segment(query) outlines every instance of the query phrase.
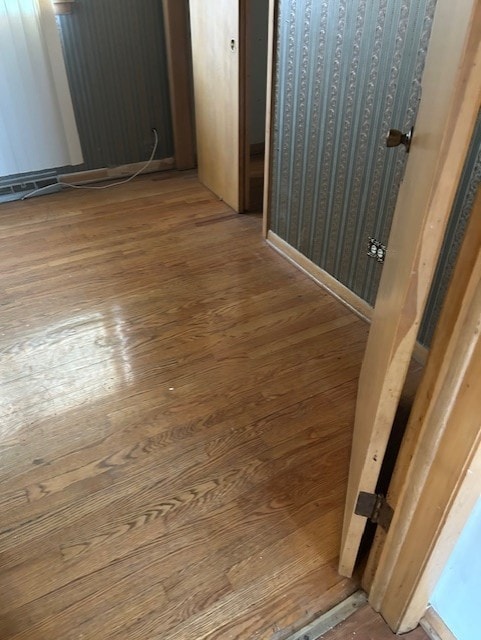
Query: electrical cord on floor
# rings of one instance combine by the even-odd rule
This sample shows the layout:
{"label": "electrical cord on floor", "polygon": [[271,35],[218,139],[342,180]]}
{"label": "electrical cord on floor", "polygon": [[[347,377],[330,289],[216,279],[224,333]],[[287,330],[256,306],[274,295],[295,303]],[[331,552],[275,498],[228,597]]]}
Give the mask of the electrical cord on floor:
{"label": "electrical cord on floor", "polygon": [[150,156],[148,160],[139,170],[129,177],[116,182],[105,185],[97,186],[93,186],[69,183],[60,181],[35,190],[23,196],[20,200],[25,200],[57,185],[61,185],[65,187],[76,189],[103,190],[124,184],[129,182],[135,178],[148,168],[154,159],[158,146],[158,142],[159,142],[157,130],[153,127],[152,131],[154,135],[154,145]]}

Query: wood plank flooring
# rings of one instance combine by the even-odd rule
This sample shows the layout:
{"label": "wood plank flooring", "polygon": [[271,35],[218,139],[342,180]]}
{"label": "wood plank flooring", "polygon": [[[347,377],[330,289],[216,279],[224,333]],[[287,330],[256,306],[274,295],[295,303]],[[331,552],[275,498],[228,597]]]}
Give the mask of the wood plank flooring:
{"label": "wood plank flooring", "polygon": [[152,174],[112,190],[67,192],[0,206],[0,639],[5,640],[204,639],[281,640],[353,592],[357,586],[336,572],[357,379],[369,327],[263,243],[259,216],[237,215],[199,184],[194,173]]}
{"label": "wood plank flooring", "polygon": [[400,636],[393,633],[380,615],[375,612],[369,605],[365,605],[346,620],[322,636],[322,640],[394,640],[401,637],[404,640],[428,640],[428,636],[420,626],[411,632]]}

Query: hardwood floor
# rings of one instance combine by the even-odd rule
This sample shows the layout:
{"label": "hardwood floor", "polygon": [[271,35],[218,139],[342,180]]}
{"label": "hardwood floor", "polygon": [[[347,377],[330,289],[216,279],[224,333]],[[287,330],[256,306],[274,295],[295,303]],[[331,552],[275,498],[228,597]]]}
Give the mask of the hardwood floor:
{"label": "hardwood floor", "polygon": [[336,572],[357,378],[369,327],[269,248],[262,239],[260,217],[235,214],[198,184],[194,173],[152,174],[112,190],[65,192],[0,207],[1,360],[0,441],[0,636],[1,640],[142,639],[282,639],[353,592],[357,586]]}
{"label": "hardwood floor", "polygon": [[421,627],[417,628],[412,632],[398,636],[391,631],[380,615],[375,612],[369,605],[365,605],[346,620],[336,627],[322,636],[322,640],[393,640],[401,638],[404,640],[429,640],[427,635]]}

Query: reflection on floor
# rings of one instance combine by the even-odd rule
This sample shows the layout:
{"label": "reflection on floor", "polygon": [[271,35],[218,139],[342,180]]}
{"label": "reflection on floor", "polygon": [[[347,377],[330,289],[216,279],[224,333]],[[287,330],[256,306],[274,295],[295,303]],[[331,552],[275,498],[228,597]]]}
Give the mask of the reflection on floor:
{"label": "reflection on floor", "polygon": [[260,217],[235,214],[198,184],[194,173],[153,174],[112,190],[67,192],[2,206],[0,213],[1,332],[0,463],[0,636],[2,640],[141,639],[281,639],[349,595],[357,585],[337,575],[336,567],[357,380],[367,332],[365,324],[266,246],[260,235]]}

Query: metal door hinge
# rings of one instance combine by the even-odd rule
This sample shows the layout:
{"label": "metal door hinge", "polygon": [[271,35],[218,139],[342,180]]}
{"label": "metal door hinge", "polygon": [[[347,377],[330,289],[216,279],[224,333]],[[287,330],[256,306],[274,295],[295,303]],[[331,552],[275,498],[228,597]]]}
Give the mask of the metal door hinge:
{"label": "metal door hinge", "polygon": [[355,509],[355,514],[365,517],[375,524],[378,524],[387,532],[389,528],[394,512],[392,508],[387,502],[385,496],[364,492],[360,492],[358,498]]}

